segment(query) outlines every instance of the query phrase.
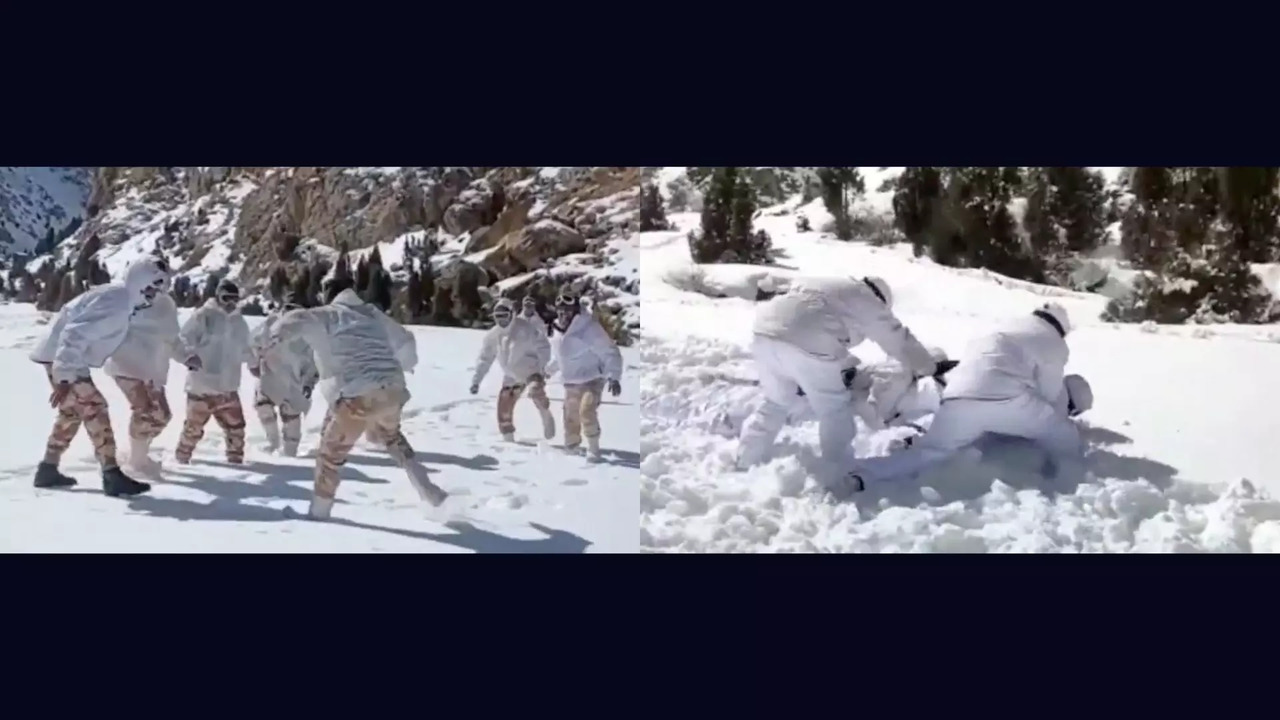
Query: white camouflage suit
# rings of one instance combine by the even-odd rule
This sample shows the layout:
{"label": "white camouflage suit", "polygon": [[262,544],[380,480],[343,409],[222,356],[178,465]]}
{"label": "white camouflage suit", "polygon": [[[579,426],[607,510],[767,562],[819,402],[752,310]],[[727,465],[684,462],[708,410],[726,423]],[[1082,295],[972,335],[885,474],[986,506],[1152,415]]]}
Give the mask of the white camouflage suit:
{"label": "white camouflage suit", "polygon": [[224,433],[227,461],[234,463],[244,462],[245,422],[242,403],[239,393],[243,366],[253,360],[250,348],[250,331],[239,309],[227,310],[212,298],[191,315],[181,330],[173,359],[183,362],[182,355],[189,353],[199,358],[201,365],[198,370],[189,370],[186,381],[187,405],[182,434],[174,455],[181,463],[189,462],[195,447],[202,438],[205,426],[212,417]]}
{"label": "white camouflage suit", "polygon": [[765,400],[745,423],[740,438],[738,466],[743,469],[764,461],[787,418],[787,407],[793,403],[798,389],[803,390],[806,402],[818,418],[821,451],[824,460],[845,468],[853,461],[852,442],[856,434],[852,390],[844,385],[842,372],[852,361],[847,350],[870,338],[890,356],[898,360],[916,376],[931,376],[936,365],[929,352],[893,314],[886,288],[881,280],[875,290],[868,281],[847,277],[801,279],[793,282],[788,291],[758,306],[751,348]]}
{"label": "white camouflage suit", "polygon": [[1059,473],[1083,475],[1083,444],[1078,428],[1067,413],[1069,380],[1063,377],[1069,354],[1064,334],[1070,330],[1065,310],[1052,303],[1032,314],[1015,320],[1005,328],[976,340],[948,377],[941,404],[926,432],[907,450],[884,457],[865,459],[858,464],[857,473],[866,483],[914,474],[950,457],[988,433],[1020,437],[1031,440],[1048,451]]}
{"label": "white camouflage suit", "polygon": [[514,406],[525,390],[540,413],[545,439],[552,439],[555,434],[555,425],[545,387],[547,367],[551,359],[551,348],[544,324],[537,320],[521,316],[512,316],[506,327],[496,325],[488,330],[483,340],[472,382],[472,388],[478,388],[496,360],[503,374],[503,378],[497,406],[497,419],[500,432],[507,437],[514,433]]}
{"label": "white camouflage suit", "polygon": [[286,455],[296,455],[301,436],[301,423],[311,406],[311,394],[319,379],[312,350],[303,338],[297,337],[276,345],[269,345],[270,334],[285,314],[282,309],[269,315],[252,334],[251,351],[258,378],[255,393],[255,411],[266,432],[268,448],[274,450],[281,445],[281,428],[283,428],[283,448]]}
{"label": "white camouflage suit", "polygon": [[272,329],[267,346],[288,342],[301,336],[312,349],[322,382],[333,402],[332,413],[324,427],[317,459],[314,490],[309,516],[320,519],[329,517],[340,481],[339,470],[358,438],[368,433],[381,444],[405,471],[421,498],[436,506],[443,502],[447,494],[429,480],[427,470],[409,455],[399,441],[402,410],[409,397],[404,368],[417,363],[413,335],[374,306],[363,301],[353,289],[342,290],[327,306],[289,311]]}

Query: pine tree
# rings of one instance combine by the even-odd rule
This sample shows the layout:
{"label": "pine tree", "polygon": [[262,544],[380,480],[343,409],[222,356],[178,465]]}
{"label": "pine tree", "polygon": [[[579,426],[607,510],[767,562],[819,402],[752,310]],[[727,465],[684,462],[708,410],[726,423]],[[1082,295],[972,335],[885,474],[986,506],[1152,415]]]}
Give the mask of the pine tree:
{"label": "pine tree", "polygon": [[752,230],[753,217],[756,209],[755,191],[741,173],[741,167],[715,168],[709,179],[704,198],[700,231],[691,232],[688,238],[692,257],[698,263],[739,262],[762,264],[769,262],[768,252],[760,249],[759,238]]}
{"label": "pine tree", "polygon": [[1223,218],[1231,230],[1230,242],[1243,261],[1253,263],[1270,263],[1280,259],[1280,239],[1277,232],[1277,225],[1280,220],[1280,167],[1221,167],[1215,169],[1218,175]]}
{"label": "pine tree", "polygon": [[392,303],[392,278],[386,270],[378,266],[376,270],[372,271],[367,290],[362,296],[364,300],[378,307],[385,312],[390,312]]}
{"label": "pine tree", "polygon": [[274,268],[270,276],[269,283],[269,293],[272,299],[277,303],[283,302],[284,295],[290,284],[287,270],[283,264],[277,263]]}
{"label": "pine tree", "polygon": [[454,294],[449,286],[444,284],[437,284],[432,297],[432,323],[437,325],[452,326],[459,325],[452,312]]}
{"label": "pine tree", "polygon": [[942,199],[943,191],[942,173],[938,167],[906,167],[897,180],[892,202],[896,226],[912,244],[916,256],[924,255],[925,250],[935,245],[934,236],[943,234],[941,222],[943,215]]}
{"label": "pine tree", "polygon": [[945,247],[934,246],[934,260],[943,264],[960,260],[967,266],[985,268],[1011,277],[1036,281],[1043,279],[1043,270],[1040,262],[1023,247],[1008,207],[1013,193],[1022,183],[1019,168],[1001,167],[958,167],[950,169],[947,192],[948,212],[955,226],[951,244]]}
{"label": "pine tree", "polygon": [[847,241],[853,239],[853,225],[850,210],[853,198],[865,192],[865,183],[857,167],[823,167],[816,170],[822,190],[824,205],[833,216],[835,233],[839,239]]}
{"label": "pine tree", "polygon": [[308,269],[308,282],[306,298],[306,302],[309,307],[319,306],[322,302],[323,292],[323,281],[330,269],[328,263],[319,259],[315,259]]}
{"label": "pine tree", "polygon": [[[311,293],[311,280],[309,272],[304,271],[298,273],[293,280],[291,284],[294,301],[303,307],[310,307],[314,306],[314,298]],[[281,301],[283,303],[283,291]]]}
{"label": "pine tree", "polygon": [[424,298],[421,280],[417,266],[422,261],[409,257],[407,261],[407,280],[405,290],[406,321],[415,323],[420,316]]}
{"label": "pine tree", "polygon": [[357,264],[356,277],[356,291],[363,295],[369,288],[371,277],[369,265],[365,259],[361,258]]}
{"label": "pine tree", "polygon": [[665,215],[664,202],[659,189],[655,184],[641,188],[639,210],[639,231],[644,232],[670,229]]}
{"label": "pine tree", "polygon": [[57,298],[57,302],[53,309],[58,310],[79,295],[79,290],[76,286],[73,273],[71,267],[67,265],[60,273],[60,288]]}
{"label": "pine tree", "polygon": [[368,263],[371,269],[377,268],[378,269],[385,269],[379,248],[376,244],[368,257]]}
{"label": "pine tree", "polygon": [[333,279],[342,284],[352,283],[354,279],[351,271],[348,253],[348,246],[345,240],[339,244],[339,255],[334,268]]}
{"label": "pine tree", "polygon": [[752,235],[753,219],[756,209],[756,191],[744,176],[739,175],[732,187],[728,244],[735,250],[740,262],[751,262],[746,256],[745,248],[749,247]]}
{"label": "pine tree", "polygon": [[206,278],[201,296],[202,302],[206,302],[216,296],[216,291],[219,280],[216,275],[210,274]]}

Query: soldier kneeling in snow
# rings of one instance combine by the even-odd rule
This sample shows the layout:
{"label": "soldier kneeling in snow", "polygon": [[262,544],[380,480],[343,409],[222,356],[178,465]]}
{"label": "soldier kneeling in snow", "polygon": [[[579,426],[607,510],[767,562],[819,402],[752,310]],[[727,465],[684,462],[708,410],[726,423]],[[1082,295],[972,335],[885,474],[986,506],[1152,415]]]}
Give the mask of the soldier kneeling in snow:
{"label": "soldier kneeling in snow", "polygon": [[859,490],[868,482],[915,474],[945,459],[989,433],[1027,438],[1048,451],[1056,474],[1084,478],[1083,441],[1071,417],[1089,408],[1093,395],[1082,378],[1067,383],[1063,375],[1069,352],[1065,339],[1071,327],[1065,309],[1055,303],[1048,303],[1003,329],[977,340],[969,355],[950,375],[942,394],[942,402],[927,431],[905,451],[887,456],[862,460],[853,474]]}
{"label": "soldier kneeling in snow", "polygon": [[471,394],[478,393],[480,384],[496,359],[503,374],[503,380],[497,403],[497,421],[499,430],[505,441],[514,441],[514,411],[516,403],[527,388],[529,396],[541,416],[544,437],[551,440],[555,435],[555,425],[545,387],[545,372],[550,360],[550,345],[544,330],[526,317],[516,317],[511,302],[500,298],[491,311],[496,325],[485,334],[470,390]]}
{"label": "soldier kneeling in snow", "polygon": [[427,469],[412,459],[399,444],[401,412],[409,397],[405,379],[403,346],[413,343],[413,335],[372,305],[363,301],[350,285],[333,280],[325,293],[333,299],[323,307],[290,311],[274,326],[267,346],[286,342],[301,336],[313,350],[322,381],[332,379],[333,412],[323,431],[316,465],[314,495],[307,515],[314,519],[328,519],[340,481],[339,472],[356,441],[369,429],[408,475],[411,483],[422,499],[437,507],[448,497],[444,490],[429,481]]}
{"label": "soldier kneeling in snow", "polygon": [[258,379],[255,395],[255,409],[267,435],[267,449],[271,452],[281,448],[281,426],[283,429],[283,454],[291,457],[297,455],[301,434],[302,419],[310,409],[313,390],[319,379],[311,349],[301,337],[269,348],[267,342],[273,329],[287,312],[302,307],[291,294],[286,296],[280,309],[269,316],[254,332],[251,345],[253,356],[250,372]]}
{"label": "soldier kneeling in snow", "polygon": [[130,479],[120,469],[106,400],[91,379],[91,368],[100,367],[117,351],[127,336],[136,311],[152,302],[161,291],[168,279],[167,268],[150,257],[130,264],[123,284],[113,283],[94,287],[65,305],[50,324],[45,336],[29,357],[43,366],[53,390],[49,402],[58,413],[35,478],[35,486],[41,488],[62,488],[77,485],[75,480],[59,472],[58,464],[82,424],[90,436],[102,473],[104,492],[110,496],[135,495],[149,491],[150,485]]}

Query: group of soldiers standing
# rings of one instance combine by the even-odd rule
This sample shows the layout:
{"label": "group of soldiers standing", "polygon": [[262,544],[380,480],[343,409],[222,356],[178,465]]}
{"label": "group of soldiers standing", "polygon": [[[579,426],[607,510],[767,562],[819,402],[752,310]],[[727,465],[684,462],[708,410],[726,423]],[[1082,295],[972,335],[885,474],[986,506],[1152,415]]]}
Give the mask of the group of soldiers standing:
{"label": "group of soldiers standing", "polygon": [[[402,410],[410,398],[405,376],[419,363],[415,336],[379,307],[363,300],[347,280],[326,281],[323,306],[304,309],[290,296],[252,332],[239,309],[242,292],[233,280],[219,281],[213,297],[181,323],[170,292],[172,272],[164,259],[149,257],[131,263],[122,282],[95,287],[63,307],[30,357],[45,368],[52,390],[49,403],[58,413],[34,482],[38,488],[66,488],[77,483],[58,469],[61,458],[82,425],[92,440],[107,496],[132,496],[150,491],[150,484],[134,478],[159,479],[163,468],[152,456],[152,444],[173,418],[165,391],[171,361],[187,367],[185,419],[173,459],[188,465],[210,419],[223,431],[227,464],[245,463],[246,425],[240,394],[243,367],[256,379],[253,405],[266,437],[265,452],[298,455],[304,418],[317,388],[329,404],[318,445],[313,498],[307,515],[314,519],[328,519],[339,483],[339,469],[361,436],[384,448],[404,470],[421,499],[437,507],[448,494],[431,480],[401,429]],[[621,354],[597,319],[571,293],[557,297],[554,321],[545,324],[529,300],[518,314],[510,300],[500,298],[492,309],[495,325],[485,336],[470,390],[473,395],[496,360],[504,374],[497,404],[498,429],[506,441],[514,441],[514,405],[526,391],[541,415],[545,439],[554,438],[555,424],[546,390],[547,378],[558,370],[564,385],[564,449],[579,453],[584,437],[590,457],[601,459],[598,408],[604,391],[620,394]],[[105,399],[92,380],[90,369],[100,368],[119,385],[130,405],[129,448],[120,463]]]}

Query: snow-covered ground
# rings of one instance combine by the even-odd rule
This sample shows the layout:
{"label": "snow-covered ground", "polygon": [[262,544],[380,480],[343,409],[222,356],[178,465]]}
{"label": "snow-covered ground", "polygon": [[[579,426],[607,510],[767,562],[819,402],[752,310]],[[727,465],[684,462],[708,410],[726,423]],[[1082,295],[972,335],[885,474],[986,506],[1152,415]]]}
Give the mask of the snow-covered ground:
{"label": "snow-covered ground", "polygon": [[[1280,552],[1280,489],[1279,423],[1273,410],[1280,402],[1280,331],[1274,326],[1161,327],[1108,325],[1098,319],[1107,298],[1015,281],[982,271],[959,271],[912,258],[909,246],[877,248],[794,230],[794,217],[765,214],[756,223],[770,233],[780,253],[778,268],[723,266],[691,269],[685,233],[699,221],[693,213],[670,216],[680,229],[639,235],[645,336],[641,341],[641,544],[648,549],[672,551],[833,551],[837,552],[982,551],[1197,551]],[[764,278],[774,290],[795,273],[881,275],[892,284],[897,314],[926,344],[939,345],[956,357],[970,338],[1053,297],[1069,309],[1074,326],[1068,371],[1085,375],[1093,385],[1097,406],[1084,416],[1089,465],[1098,480],[1067,488],[1021,472],[994,474],[990,466],[959,462],[915,479],[870,489],[849,503],[827,503],[816,492],[811,470],[817,466],[816,422],[784,429],[771,462],[744,473],[732,469],[737,441],[725,427],[737,427],[760,399],[747,349],[756,288]],[[860,456],[884,454],[895,430],[869,435],[861,427],[855,448]],[[817,229],[825,218],[819,202],[802,208]],[[868,361],[884,357],[876,345],[865,343],[856,352]]]}
{"label": "snow-covered ground", "polygon": [[[606,462],[595,464],[559,451],[562,388],[553,381],[549,389],[559,433],[551,445],[540,442],[540,423],[533,407],[525,399],[516,407],[517,445],[503,443],[496,429],[495,402],[501,375],[495,366],[476,397],[467,392],[482,332],[413,326],[422,363],[409,379],[413,397],[406,409],[405,434],[450,498],[440,509],[425,507],[387,455],[361,440],[344,469],[331,523],[318,523],[286,517],[283,507],[304,511],[311,494],[314,460],[274,457],[257,448],[265,438],[250,407],[253,380],[246,372],[241,394],[247,409],[249,463],[241,468],[222,464],[222,434],[211,421],[191,466],[178,466],[170,458],[181,427],[185,370],[173,364],[167,391],[177,416],[156,443],[164,452],[166,476],[149,494],[125,500],[104,497],[88,437],[81,431],[64,458],[61,469],[82,481],[73,490],[36,490],[30,485],[52,421],[47,382],[26,356],[43,329],[31,305],[0,305],[0,383],[9,413],[4,450],[0,451],[0,552],[635,552],[638,548],[636,353],[624,347],[623,395],[607,397],[601,411]],[[118,443],[124,444],[129,411],[115,383],[95,371],[95,380],[109,401]],[[313,445],[325,410],[320,400],[304,421],[304,450]]]}

